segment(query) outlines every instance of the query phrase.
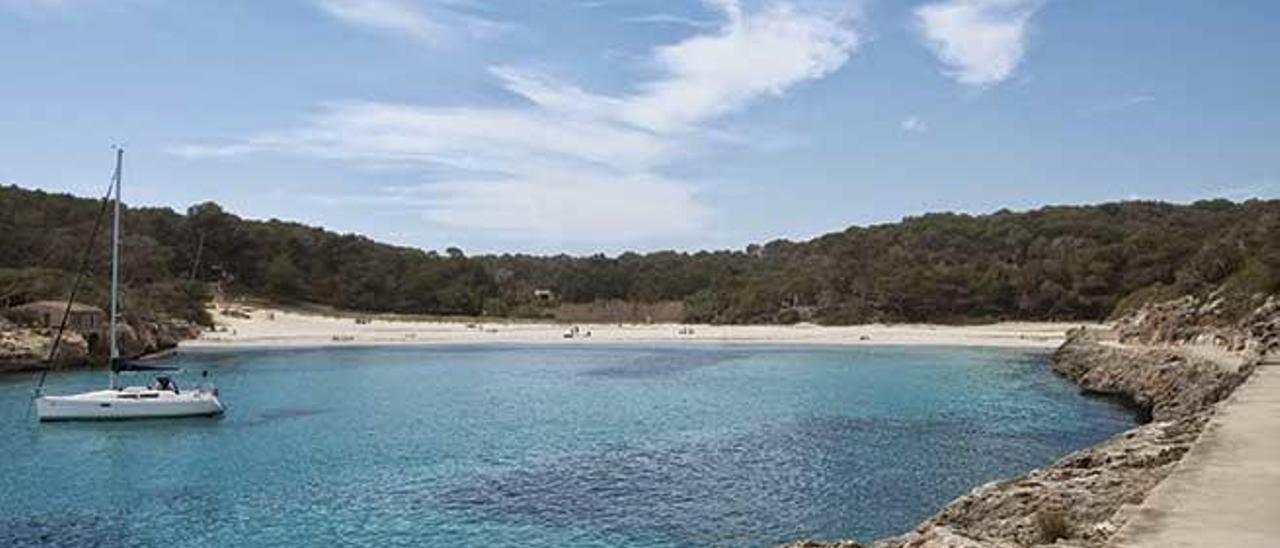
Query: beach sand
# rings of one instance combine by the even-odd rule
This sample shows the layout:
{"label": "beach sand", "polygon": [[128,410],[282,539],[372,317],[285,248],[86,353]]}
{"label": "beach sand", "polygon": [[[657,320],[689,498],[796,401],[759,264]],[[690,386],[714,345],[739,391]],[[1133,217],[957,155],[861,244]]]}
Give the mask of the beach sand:
{"label": "beach sand", "polygon": [[571,344],[668,343],[862,345],[905,345],[972,346],[1041,349],[1052,349],[1063,343],[1066,330],[1083,324],[1014,322],[967,326],[947,326],[912,324],[827,327],[809,324],[744,326],[659,324],[576,324],[577,335],[570,338],[564,336],[574,325],[552,323],[423,321],[388,316],[352,317],[329,316],[268,309],[253,309],[236,315],[214,313],[218,329],[180,346],[191,349],[261,347],[307,347],[418,344],[423,345],[464,343]]}

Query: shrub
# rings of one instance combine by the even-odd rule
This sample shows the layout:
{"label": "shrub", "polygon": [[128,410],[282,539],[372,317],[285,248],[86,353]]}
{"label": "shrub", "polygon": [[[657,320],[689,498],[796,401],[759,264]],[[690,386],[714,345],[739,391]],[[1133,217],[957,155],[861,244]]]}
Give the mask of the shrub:
{"label": "shrub", "polygon": [[1066,517],[1062,512],[1041,510],[1034,515],[1033,522],[1042,542],[1047,543],[1053,543],[1061,539],[1065,539],[1070,537],[1071,529]]}

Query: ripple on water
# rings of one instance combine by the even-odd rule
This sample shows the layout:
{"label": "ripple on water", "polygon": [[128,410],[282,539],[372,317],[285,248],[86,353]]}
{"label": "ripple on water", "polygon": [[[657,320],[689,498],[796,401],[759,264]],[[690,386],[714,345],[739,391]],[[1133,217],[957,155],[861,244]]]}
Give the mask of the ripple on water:
{"label": "ripple on water", "polygon": [[[30,385],[0,383],[0,451],[7,467],[0,484],[0,546],[262,546],[331,545],[441,547],[472,545],[631,547],[706,545],[760,546],[805,537],[879,537],[909,528],[954,497],[987,480],[1016,475],[1127,427],[1132,417],[1100,402],[1080,398],[1075,387],[1049,373],[1045,357],[994,351],[910,348],[602,347],[512,347],[389,348],[194,354],[178,358],[189,371],[209,367],[231,406],[223,420],[39,426],[22,418],[30,409]],[[101,386],[101,372],[72,372],[51,381],[62,392]]]}
{"label": "ripple on water", "polygon": [[586,369],[582,374],[588,376],[611,378],[646,378],[676,375],[700,369],[720,365],[744,357],[745,353],[698,349],[691,351],[687,349],[656,349],[629,356],[617,363]]}
{"label": "ripple on water", "polygon": [[[985,431],[970,424],[931,421],[923,423],[831,417],[808,417],[790,424],[713,441],[666,448],[625,448],[598,454],[582,454],[544,465],[521,468],[443,492],[437,499],[444,508],[546,527],[583,527],[641,542],[659,541],[680,544],[763,544],[853,529],[866,539],[891,534],[903,523],[913,523],[928,516],[941,503],[977,484],[1000,476],[1000,472],[972,473],[979,460],[1007,460],[1030,447],[1053,442],[1044,435]],[[918,451],[885,451],[905,444],[918,446]]]}
{"label": "ripple on water", "polygon": [[333,408],[276,408],[263,411],[242,424],[246,426],[257,426],[285,420],[315,416],[333,412]]}
{"label": "ripple on water", "polygon": [[16,548],[53,546],[71,548],[89,547],[108,548],[127,545],[127,521],[118,515],[83,513],[66,513],[66,514],[30,516],[0,520],[0,546]]}

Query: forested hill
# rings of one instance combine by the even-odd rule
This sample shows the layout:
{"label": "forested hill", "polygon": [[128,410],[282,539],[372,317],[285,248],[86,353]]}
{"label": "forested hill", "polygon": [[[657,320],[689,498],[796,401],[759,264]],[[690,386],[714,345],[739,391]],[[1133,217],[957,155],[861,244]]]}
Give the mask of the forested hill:
{"label": "forested hill", "polygon": [[[908,218],[898,223],[852,228],[804,242],[777,241],[739,251],[630,253],[615,257],[465,256],[461,250],[427,251],[389,245],[289,222],[244,220],[209,202],[180,213],[160,208],[127,208],[125,218],[126,308],[137,314],[168,314],[201,320],[202,302],[215,290],[285,302],[310,302],[358,311],[540,317],[556,304],[622,300],[634,303],[682,302],[686,321],[741,323],[812,321],[835,324],[880,321],[964,322],[1003,319],[1103,319],[1119,306],[1219,288],[1242,311],[1256,296],[1273,292],[1280,282],[1280,201],[1233,202],[1218,200],[1185,205],[1131,202],[973,216],[947,213]],[[0,307],[43,298],[63,298],[99,208],[96,200],[0,186]],[[107,252],[103,232],[96,247],[94,284],[84,300],[103,302]],[[552,290],[552,303],[535,298],[535,289]]]}

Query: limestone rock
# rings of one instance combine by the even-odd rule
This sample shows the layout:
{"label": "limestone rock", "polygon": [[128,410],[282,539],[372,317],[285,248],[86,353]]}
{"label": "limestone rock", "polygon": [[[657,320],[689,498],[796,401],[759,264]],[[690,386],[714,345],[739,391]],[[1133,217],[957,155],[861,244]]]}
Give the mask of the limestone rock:
{"label": "limestone rock", "polygon": [[[1150,408],[1155,421],[1119,434],[1102,443],[1067,455],[1056,463],[1015,479],[988,483],[949,504],[910,533],[873,543],[872,548],[1017,548],[1041,546],[1099,548],[1126,522],[1129,510],[1142,502],[1155,486],[1167,476],[1197,440],[1217,404],[1252,372],[1251,364],[1232,370],[1207,360],[1190,357],[1168,349],[1128,349],[1104,345],[1083,331],[1074,333],[1054,356],[1054,368],[1087,390],[1118,395]],[[838,547],[842,543],[796,545]]]}
{"label": "limestone rock", "polygon": [[1179,420],[1153,423],[1120,434],[1099,445],[1070,454],[1054,464],[1020,478],[987,484],[954,501],[912,533],[875,546],[879,548],[932,547],[989,547],[1053,545],[1045,537],[1035,516],[1047,512],[1060,514],[1068,528],[1066,542],[1082,546],[1101,545],[1117,527],[1109,521],[1125,505],[1140,503],[1151,489],[1168,475],[1197,438],[1208,418],[1208,411]]}
{"label": "limestone rock", "polygon": [[1054,354],[1054,369],[1090,392],[1122,396],[1150,411],[1150,418],[1157,420],[1172,420],[1200,412],[1224,398],[1248,376],[1249,370],[1232,370],[1214,362],[1170,349],[1135,349],[1105,345],[1091,340],[1085,333],[1074,333]]}
{"label": "limestone rock", "polygon": [[[0,371],[19,371],[43,367],[48,355],[54,332],[47,329],[35,329],[11,326],[0,328]],[[89,362],[89,344],[79,333],[67,332],[63,337],[53,367],[61,367],[83,365]]]}
{"label": "limestone rock", "polygon": [[1234,319],[1239,313],[1229,313],[1226,299],[1218,291],[1203,297],[1189,295],[1168,301],[1149,303],[1116,321],[1116,330],[1119,341],[1126,344],[1161,345],[1208,344],[1231,351],[1251,350],[1259,353],[1280,349],[1280,300],[1275,295],[1267,296],[1257,295],[1248,301],[1257,306],[1242,318]]}
{"label": "limestone rock", "polygon": [[811,539],[807,539],[784,545],[780,548],[867,548],[866,546],[855,541],[847,540],[828,542],[817,541]]}
{"label": "limestone rock", "polygon": [[[190,322],[164,319],[160,320],[144,320],[120,325],[121,354],[131,358],[175,347],[180,341],[197,337],[201,329]],[[22,327],[7,324],[0,327],[0,371],[16,371],[43,368],[48,355],[49,348],[56,333],[55,329]],[[95,345],[91,354],[89,341],[77,331],[67,330],[63,335],[57,358],[54,364],[55,368],[81,366],[105,362],[108,345],[100,343]],[[105,332],[97,335],[99,341],[105,341]]]}
{"label": "limestone rock", "polygon": [[1019,544],[996,540],[979,540],[965,536],[948,527],[942,526],[932,526],[898,537],[877,542],[871,548],[1021,548]]}

